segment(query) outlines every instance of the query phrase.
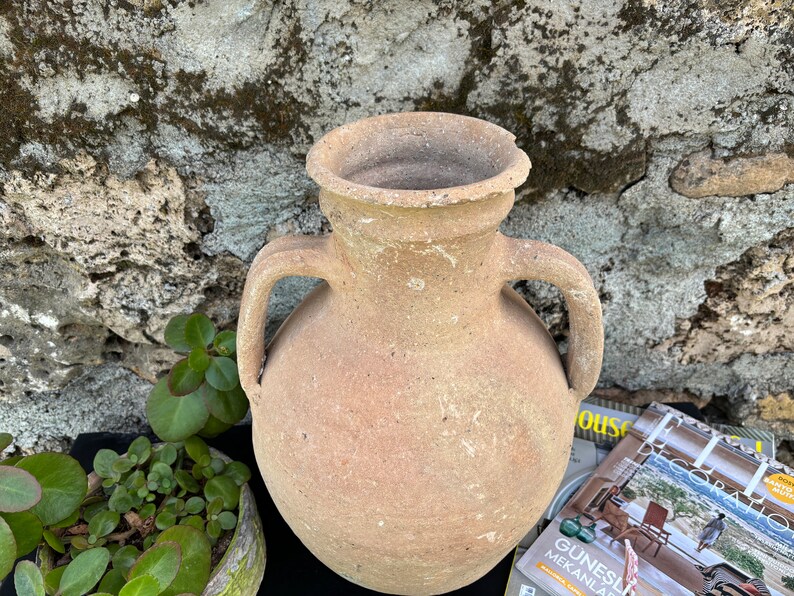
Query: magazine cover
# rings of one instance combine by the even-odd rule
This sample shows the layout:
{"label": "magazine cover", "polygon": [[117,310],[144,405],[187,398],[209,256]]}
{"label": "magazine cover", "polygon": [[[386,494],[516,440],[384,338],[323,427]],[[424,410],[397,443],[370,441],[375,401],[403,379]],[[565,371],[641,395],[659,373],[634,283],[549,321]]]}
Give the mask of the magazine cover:
{"label": "magazine cover", "polygon": [[627,586],[636,581],[636,594],[666,595],[679,593],[750,596],[794,594],[794,477],[791,469],[744,446],[733,446],[708,426],[667,407],[653,403],[638,420],[587,481],[516,564],[516,568],[550,593],[561,594],[616,596],[633,592]]}
{"label": "magazine cover", "polygon": [[[595,397],[589,397],[581,403],[575,426],[575,437],[596,443],[608,443],[615,444],[624,436],[643,412],[642,408]],[[729,437],[732,444],[742,444],[756,451],[775,457],[775,442],[773,433],[759,429],[718,424],[713,424],[713,428]]]}

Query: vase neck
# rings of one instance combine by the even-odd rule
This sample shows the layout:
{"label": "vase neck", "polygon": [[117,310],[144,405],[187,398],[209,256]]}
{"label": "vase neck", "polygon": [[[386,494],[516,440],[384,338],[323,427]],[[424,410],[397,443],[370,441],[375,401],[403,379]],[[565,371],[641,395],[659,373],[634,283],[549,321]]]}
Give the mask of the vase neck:
{"label": "vase neck", "polygon": [[495,316],[488,311],[497,308],[499,291],[504,282],[496,267],[493,252],[499,224],[512,205],[513,197],[512,193],[481,202],[428,209],[380,208],[321,195],[323,209],[334,227],[334,248],[337,258],[346,264],[349,275],[338,296],[356,318],[373,318],[372,324],[385,331],[383,336],[400,341],[417,341],[427,344],[449,341],[451,336],[469,331]]}

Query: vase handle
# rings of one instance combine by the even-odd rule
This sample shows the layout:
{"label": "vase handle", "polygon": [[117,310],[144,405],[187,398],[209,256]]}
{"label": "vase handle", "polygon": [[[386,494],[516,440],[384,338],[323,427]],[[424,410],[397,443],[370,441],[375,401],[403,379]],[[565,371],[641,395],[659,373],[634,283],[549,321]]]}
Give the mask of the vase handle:
{"label": "vase handle", "polygon": [[510,238],[499,234],[498,238],[501,245],[502,274],[505,281],[521,279],[543,281],[553,284],[561,290],[568,309],[570,325],[569,345],[566,360],[566,371],[571,394],[579,400],[584,399],[596,385],[601,369],[604,340],[601,305],[592,281],[584,266],[569,253],[553,245],[536,241]]}
{"label": "vase handle", "polygon": [[237,339],[238,366],[241,385],[249,400],[257,398],[266,361],[265,344],[265,330],[269,297],[275,283],[284,277],[295,276],[317,277],[324,279],[333,285],[342,264],[334,257],[332,247],[332,235],[322,236],[304,236],[284,236],[265,245],[259,252],[252,263],[246,279],[239,313]]}

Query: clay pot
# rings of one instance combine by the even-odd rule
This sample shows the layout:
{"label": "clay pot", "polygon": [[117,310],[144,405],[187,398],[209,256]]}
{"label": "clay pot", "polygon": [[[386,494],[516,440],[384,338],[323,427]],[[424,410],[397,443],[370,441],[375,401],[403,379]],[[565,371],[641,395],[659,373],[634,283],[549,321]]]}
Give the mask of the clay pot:
{"label": "clay pot", "polygon": [[[482,576],[510,551],[546,509],[566,469],[578,404],[596,384],[601,364],[603,337],[599,300],[585,268],[567,252],[545,243],[507,238],[496,230],[514,203],[514,189],[526,179],[531,163],[506,130],[481,120],[444,113],[403,113],[370,118],[335,129],[317,142],[307,157],[308,174],[321,186],[320,207],[335,229],[326,237],[284,237],[266,245],[253,262],[245,286],[238,328],[238,360],[243,388],[251,400],[255,449],[261,473],[279,510],[301,540],[325,564],[353,582],[387,593],[438,594],[463,586]],[[559,286],[567,303],[571,328],[566,369],[551,337],[532,309],[505,282],[516,279],[542,280]],[[283,324],[265,352],[264,333],[268,295],[278,278],[298,275],[324,279]]]}

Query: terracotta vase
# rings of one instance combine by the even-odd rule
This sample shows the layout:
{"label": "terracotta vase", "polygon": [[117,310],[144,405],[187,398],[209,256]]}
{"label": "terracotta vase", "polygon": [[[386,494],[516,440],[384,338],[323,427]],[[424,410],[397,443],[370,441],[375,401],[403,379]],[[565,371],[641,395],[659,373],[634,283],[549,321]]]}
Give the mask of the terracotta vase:
{"label": "terracotta vase", "polygon": [[[573,256],[549,244],[505,237],[496,230],[513,205],[515,188],[526,180],[531,163],[509,132],[486,121],[444,113],[403,113],[370,118],[335,129],[317,142],[307,157],[308,174],[320,185],[320,206],[335,230],[328,237],[284,237],[266,245],[254,260],[246,282],[238,326],[238,360],[243,387],[251,400],[255,449],[261,473],[278,508],[295,533],[321,561],[351,581],[386,593],[439,594],[467,584],[485,574],[515,546],[547,507],[566,469],[578,403],[593,389],[599,375],[603,343],[600,303],[587,272]],[[555,344],[536,314],[505,282],[516,279],[541,280],[559,286],[569,308],[570,336],[565,368]],[[286,276],[310,276],[324,279],[283,324],[265,352],[264,333],[268,296],[276,281]]]}

